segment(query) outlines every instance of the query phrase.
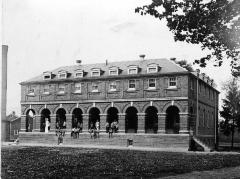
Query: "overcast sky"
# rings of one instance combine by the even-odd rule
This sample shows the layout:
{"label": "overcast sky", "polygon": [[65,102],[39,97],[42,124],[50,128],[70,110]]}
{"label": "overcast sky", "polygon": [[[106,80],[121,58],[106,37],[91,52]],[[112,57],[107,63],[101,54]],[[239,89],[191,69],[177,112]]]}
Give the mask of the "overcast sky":
{"label": "overcast sky", "polygon": [[[174,42],[173,36],[166,26],[165,21],[160,21],[150,16],[142,16],[134,12],[135,8],[142,5],[149,4],[150,0],[90,0],[3,0],[3,44],[9,45],[8,62],[8,83],[7,114],[14,110],[20,116],[20,87],[19,83],[41,74],[45,71],[52,70],[61,66],[73,65],[77,59],[81,59],[84,64],[108,61],[137,60],[140,54],[146,54],[146,58],[152,58],[175,57],[178,59],[185,59],[191,63],[196,58],[203,56],[207,52],[202,51],[200,46],[179,42]],[[214,79],[220,89],[220,84],[230,77],[230,70],[229,63],[225,63],[222,68],[215,68],[211,65],[207,68],[200,70]]]}

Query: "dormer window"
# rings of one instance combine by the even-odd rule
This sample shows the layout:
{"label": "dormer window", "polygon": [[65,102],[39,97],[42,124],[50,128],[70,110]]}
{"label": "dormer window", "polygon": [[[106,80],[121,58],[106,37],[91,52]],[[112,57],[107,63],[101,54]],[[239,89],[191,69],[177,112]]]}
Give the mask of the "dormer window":
{"label": "dormer window", "polygon": [[109,69],[109,75],[113,76],[114,75],[118,75],[119,73],[119,69],[117,67],[113,67]]}
{"label": "dormer window", "polygon": [[100,69],[92,69],[91,74],[92,77],[96,77],[100,76]]}
{"label": "dormer window", "polygon": [[136,66],[129,66],[128,70],[128,74],[137,74],[138,72],[138,67]]}
{"label": "dormer window", "polygon": [[58,88],[58,94],[64,94],[65,92],[65,85],[61,84],[60,84]]}
{"label": "dormer window", "polygon": [[147,67],[147,73],[157,73],[158,71],[158,65],[156,64],[149,64]]}
{"label": "dormer window", "polygon": [[81,83],[75,83],[75,89],[74,93],[81,93]]}
{"label": "dormer window", "polygon": [[76,70],[75,73],[75,78],[82,78],[84,75],[84,71],[82,70]]}
{"label": "dormer window", "polygon": [[53,78],[52,77],[52,76],[51,72],[44,72],[43,75],[43,79],[46,80]]}
{"label": "dormer window", "polygon": [[58,77],[59,79],[63,79],[67,78],[67,72],[63,70],[58,72]]}

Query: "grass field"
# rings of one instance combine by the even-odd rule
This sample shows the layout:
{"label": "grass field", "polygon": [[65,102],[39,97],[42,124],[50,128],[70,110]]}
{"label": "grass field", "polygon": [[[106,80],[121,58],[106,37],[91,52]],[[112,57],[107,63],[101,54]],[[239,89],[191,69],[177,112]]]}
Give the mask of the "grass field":
{"label": "grass field", "polygon": [[144,178],[155,178],[194,171],[209,170],[217,168],[240,166],[240,154],[202,153],[196,153],[192,152],[186,153],[155,151],[118,150],[106,149],[88,149],[64,147],[33,147],[11,146],[4,146],[2,149],[2,178],[77,178],[81,177],[88,178],[104,178],[108,177],[115,178],[133,178],[133,176],[137,178],[143,177]]}

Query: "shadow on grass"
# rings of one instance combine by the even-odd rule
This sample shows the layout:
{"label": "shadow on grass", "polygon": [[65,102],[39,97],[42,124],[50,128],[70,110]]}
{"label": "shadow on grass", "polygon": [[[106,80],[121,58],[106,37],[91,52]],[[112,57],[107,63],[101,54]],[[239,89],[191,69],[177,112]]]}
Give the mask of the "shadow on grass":
{"label": "shadow on grass", "polygon": [[2,178],[141,178],[155,178],[189,172],[197,170],[209,170],[219,168],[236,166],[240,165],[240,154],[202,153],[196,153],[192,152],[188,153],[146,151],[124,150],[100,149],[91,149],[59,147],[25,147],[11,146],[2,148]]}

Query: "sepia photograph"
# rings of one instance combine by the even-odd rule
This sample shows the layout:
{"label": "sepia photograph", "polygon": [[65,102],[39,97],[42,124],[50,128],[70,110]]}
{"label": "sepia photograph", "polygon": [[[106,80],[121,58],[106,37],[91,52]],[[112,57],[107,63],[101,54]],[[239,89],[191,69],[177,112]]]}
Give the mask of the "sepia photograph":
{"label": "sepia photograph", "polygon": [[18,178],[90,178],[103,179],[107,178],[124,179],[162,178],[169,179],[230,179],[240,178],[240,0],[86,0],[1,0],[1,95],[1,179]]}

